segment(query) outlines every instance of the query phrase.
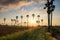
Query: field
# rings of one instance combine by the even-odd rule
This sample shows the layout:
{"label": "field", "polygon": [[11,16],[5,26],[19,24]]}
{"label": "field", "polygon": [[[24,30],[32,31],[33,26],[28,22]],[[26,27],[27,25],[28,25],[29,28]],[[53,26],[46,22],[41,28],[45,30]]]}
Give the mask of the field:
{"label": "field", "polygon": [[27,30],[27,28],[26,27],[22,27],[14,26],[2,25],[0,25],[0,36],[4,36],[8,34],[10,34],[20,31]]}
{"label": "field", "polygon": [[[35,28],[29,28],[28,30],[26,27],[16,27],[16,26],[14,27],[13,25],[12,27],[4,26],[2,27],[2,26],[0,27],[0,35],[1,37],[0,37],[0,40],[58,40],[56,38],[54,38],[55,37],[54,35],[52,36],[52,34],[54,34],[54,33],[47,32],[47,30],[46,27],[35,27]],[[56,33],[56,31],[52,29],[55,32],[55,34],[58,34],[58,33]],[[54,36],[54,37],[53,36]]]}

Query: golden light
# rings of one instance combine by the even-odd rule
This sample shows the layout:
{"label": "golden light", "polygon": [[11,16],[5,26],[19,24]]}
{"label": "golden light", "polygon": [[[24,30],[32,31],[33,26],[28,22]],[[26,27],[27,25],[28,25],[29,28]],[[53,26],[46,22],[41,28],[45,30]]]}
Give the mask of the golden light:
{"label": "golden light", "polygon": [[36,20],[32,20],[32,18],[29,23],[32,25],[30,26],[36,26],[37,24],[36,25]]}

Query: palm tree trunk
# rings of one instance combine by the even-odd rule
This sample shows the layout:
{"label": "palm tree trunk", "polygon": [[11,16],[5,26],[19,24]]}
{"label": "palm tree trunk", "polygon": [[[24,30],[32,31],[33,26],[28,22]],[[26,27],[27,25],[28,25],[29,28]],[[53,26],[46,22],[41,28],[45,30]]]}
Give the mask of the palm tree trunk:
{"label": "palm tree trunk", "polygon": [[16,20],[14,25],[15,27],[16,24]]}
{"label": "palm tree trunk", "polygon": [[50,14],[48,14],[48,32],[50,32]]}
{"label": "palm tree trunk", "polygon": [[[32,22],[32,24],[32,29],[34,26]],[[33,19],[34,21],[34,16]]]}
{"label": "palm tree trunk", "polygon": [[[38,16],[38,20],[39,22],[39,17]],[[37,24],[40,25],[39,23]]]}
{"label": "palm tree trunk", "polygon": [[28,27],[28,17],[27,19],[27,29]]}
{"label": "palm tree trunk", "polygon": [[21,28],[22,26],[22,18],[21,20]]}
{"label": "palm tree trunk", "polygon": [[11,27],[12,25],[12,20],[11,22]]}
{"label": "palm tree trunk", "polygon": [[51,27],[52,25],[52,18],[53,14],[51,12]]}

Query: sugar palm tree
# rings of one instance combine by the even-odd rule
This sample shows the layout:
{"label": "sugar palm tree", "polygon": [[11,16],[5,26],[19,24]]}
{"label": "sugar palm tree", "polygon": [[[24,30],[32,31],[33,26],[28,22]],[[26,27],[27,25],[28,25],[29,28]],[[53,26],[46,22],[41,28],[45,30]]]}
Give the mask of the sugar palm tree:
{"label": "sugar palm tree", "polygon": [[25,27],[26,25],[26,20],[24,23]]}
{"label": "sugar palm tree", "polygon": [[18,20],[18,16],[16,16],[15,24],[16,24]]}
{"label": "sugar palm tree", "polygon": [[21,16],[21,28],[22,26],[22,22],[23,16]]}
{"label": "sugar palm tree", "polygon": [[[15,21],[17,19],[11,19],[11,26],[14,20],[15,23]],[[14,24],[14,25],[15,25],[16,24]]]}
{"label": "sugar palm tree", "polygon": [[40,16],[41,15],[37,15],[38,19],[38,25],[41,25],[39,23],[41,22],[39,20]]}
{"label": "sugar palm tree", "polygon": [[4,18],[4,23],[5,25],[6,18]]}
{"label": "sugar palm tree", "polygon": [[43,19],[41,19],[42,25],[43,27]]}
{"label": "sugar palm tree", "polygon": [[11,26],[12,24],[13,18],[12,20],[11,18]]}
{"label": "sugar palm tree", "polygon": [[[33,19],[34,21],[35,14],[32,14]],[[33,25],[32,26],[33,28]]]}
{"label": "sugar palm tree", "polygon": [[28,27],[28,21],[29,15],[26,15],[27,19],[27,29]]}
{"label": "sugar palm tree", "polygon": [[35,15],[36,14],[32,14],[33,19],[34,19]]}
{"label": "sugar palm tree", "polygon": [[16,19],[18,19],[18,16],[16,16]]}
{"label": "sugar palm tree", "polygon": [[[55,0],[47,0],[47,4],[46,2],[44,9],[48,8],[47,9],[48,17],[48,31],[49,33],[51,28],[52,24],[51,26],[52,22],[52,12],[54,11],[55,7],[55,5],[53,5],[53,1]],[[50,18],[50,13],[51,15],[51,19]],[[50,20],[51,21],[51,25],[50,22]],[[49,4],[49,5],[48,6],[48,4]]]}
{"label": "sugar palm tree", "polygon": [[39,19],[40,15],[37,15],[38,19],[39,22]]}

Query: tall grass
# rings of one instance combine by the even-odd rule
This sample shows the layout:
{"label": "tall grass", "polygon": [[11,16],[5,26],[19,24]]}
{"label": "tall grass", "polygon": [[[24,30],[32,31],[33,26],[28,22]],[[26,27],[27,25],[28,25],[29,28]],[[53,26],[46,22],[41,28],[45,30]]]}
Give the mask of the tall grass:
{"label": "tall grass", "polygon": [[46,34],[46,29],[44,28],[36,28],[28,30],[27,30],[15,33],[15,34],[8,35],[6,36],[0,37],[0,40],[52,40],[52,37],[50,35]]}

